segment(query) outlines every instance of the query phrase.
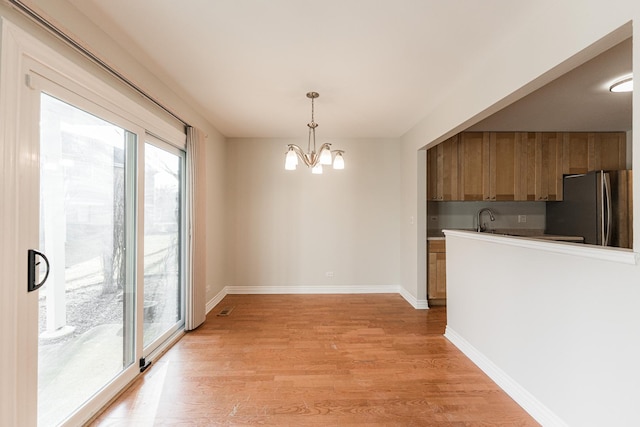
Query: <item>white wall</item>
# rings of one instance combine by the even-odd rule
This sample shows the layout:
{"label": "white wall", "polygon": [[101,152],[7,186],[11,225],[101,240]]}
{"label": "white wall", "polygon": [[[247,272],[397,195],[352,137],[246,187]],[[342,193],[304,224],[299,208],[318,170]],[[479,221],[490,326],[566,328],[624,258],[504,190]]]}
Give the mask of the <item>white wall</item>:
{"label": "white wall", "polygon": [[[345,149],[345,170],[325,169],[324,175],[313,175],[307,167],[300,165],[296,171],[284,171],[284,158],[288,143],[307,144],[304,133],[299,140],[277,139],[230,139],[228,147],[228,199],[229,234],[228,239],[228,284],[232,286],[284,286],[289,287],[336,286],[348,289],[357,286],[373,287],[399,284],[399,214],[400,208],[399,145],[397,140],[363,140],[357,139],[331,140],[334,149]],[[333,278],[326,277],[326,272],[333,272]]]}
{"label": "white wall", "polygon": [[640,361],[640,272],[638,267],[624,264],[478,240],[448,235],[447,240],[447,294],[448,300],[447,329],[456,332],[569,426],[626,426],[637,425],[640,415],[639,401]]}
{"label": "white wall", "polygon": [[[637,425],[640,414],[637,409],[639,400],[640,312],[636,306],[640,295],[640,270],[638,266],[630,266],[578,256],[566,256],[528,248],[506,247],[498,243],[447,240],[448,325],[511,377],[568,425]],[[502,45],[487,49],[484,63],[469,64],[468,80],[452,88],[451,96],[402,138],[403,205],[402,215],[405,219],[417,214],[426,224],[426,216],[421,216],[424,203],[417,193],[425,178],[419,162],[418,150],[455,134],[617,43],[630,35],[629,21],[640,22],[640,2],[633,0],[605,1],[539,1],[539,13],[520,23],[515,33],[506,35]],[[422,230],[404,225],[402,229],[402,257],[403,287],[412,291],[422,286],[418,278],[422,269],[420,249],[414,242],[420,241]],[[634,70],[640,70],[640,43],[633,43]],[[640,214],[634,216],[635,242],[640,241]],[[640,108],[633,108],[633,127],[640,127]],[[634,199],[640,200],[640,181],[634,174]],[[633,169],[640,168],[639,150],[633,150]],[[640,105],[640,90],[633,93],[634,106]],[[640,28],[637,24],[633,29],[634,40],[640,40]]]}

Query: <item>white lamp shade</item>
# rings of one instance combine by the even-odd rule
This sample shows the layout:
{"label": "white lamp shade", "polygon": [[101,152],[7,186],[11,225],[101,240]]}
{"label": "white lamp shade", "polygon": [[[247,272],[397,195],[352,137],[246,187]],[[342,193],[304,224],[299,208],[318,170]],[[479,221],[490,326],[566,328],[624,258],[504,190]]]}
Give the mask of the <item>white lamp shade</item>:
{"label": "white lamp shade", "polygon": [[325,165],[331,165],[332,161],[332,157],[330,149],[328,147],[324,147],[326,148],[323,148],[320,154],[320,158],[319,160],[320,164]]}
{"label": "white lamp shade", "polygon": [[312,173],[315,174],[322,174],[323,172],[322,164],[318,163],[317,165],[312,168]]}
{"label": "white lamp shade", "polygon": [[333,162],[333,168],[341,170],[345,168],[344,158],[343,157],[341,152],[337,152],[335,158]]}
{"label": "white lamp shade", "polygon": [[293,150],[289,150],[286,155],[285,162],[285,170],[296,170],[297,165],[298,163],[298,158],[296,154]]}

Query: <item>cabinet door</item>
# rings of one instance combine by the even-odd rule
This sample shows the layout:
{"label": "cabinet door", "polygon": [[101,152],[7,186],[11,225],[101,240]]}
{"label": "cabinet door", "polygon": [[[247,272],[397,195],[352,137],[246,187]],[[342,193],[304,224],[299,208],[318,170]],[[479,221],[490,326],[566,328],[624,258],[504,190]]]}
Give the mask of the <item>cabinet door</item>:
{"label": "cabinet door", "polygon": [[446,299],[446,263],[445,240],[439,241],[429,241],[428,248],[428,277],[427,294],[429,299]]}
{"label": "cabinet door", "polygon": [[520,176],[520,189],[516,196],[516,200],[527,201],[533,201],[537,200],[536,185],[539,179],[537,177],[537,166],[539,162],[538,158],[539,150],[539,142],[542,134],[533,132],[521,133],[521,143]]}
{"label": "cabinet door", "polygon": [[439,155],[438,150],[440,144],[427,150],[427,200],[431,201],[435,201],[439,199],[438,188],[438,159]]}
{"label": "cabinet door", "polygon": [[429,253],[429,275],[428,298],[431,299],[442,299],[446,298],[446,253]]}
{"label": "cabinet door", "polygon": [[594,154],[593,169],[589,170],[622,170],[626,169],[626,134],[622,132],[600,132],[594,134]]}
{"label": "cabinet door", "polygon": [[591,157],[591,164],[593,167],[593,147],[595,142],[593,133],[579,132],[567,132],[563,134],[563,166],[562,170],[563,174],[573,174],[588,173],[590,164],[589,158]]}
{"label": "cabinet door", "polygon": [[584,173],[597,170],[615,170],[626,169],[626,135],[622,132],[572,132],[563,134],[563,166],[562,170],[564,174]]}
{"label": "cabinet door", "polygon": [[449,139],[428,150],[427,155],[427,163],[428,167],[427,178],[427,199],[433,201],[459,200],[458,189],[458,181],[459,177],[458,168],[458,142],[459,136],[457,135]]}
{"label": "cabinet door", "polygon": [[460,199],[463,200],[473,201],[490,200],[489,163],[489,134],[481,132],[465,132],[460,135],[459,157],[460,161]]}
{"label": "cabinet door", "polygon": [[537,179],[535,200],[542,201],[557,201],[562,200],[562,188],[563,178],[562,174],[563,156],[563,134],[554,132],[545,132],[540,134],[540,138],[537,142],[539,155],[536,159],[536,173]]}
{"label": "cabinet door", "polygon": [[517,200],[516,196],[520,197],[522,188],[520,171],[522,150],[521,137],[521,133],[513,132],[490,132],[489,137],[489,194],[484,197],[485,200],[500,201],[510,201]]}

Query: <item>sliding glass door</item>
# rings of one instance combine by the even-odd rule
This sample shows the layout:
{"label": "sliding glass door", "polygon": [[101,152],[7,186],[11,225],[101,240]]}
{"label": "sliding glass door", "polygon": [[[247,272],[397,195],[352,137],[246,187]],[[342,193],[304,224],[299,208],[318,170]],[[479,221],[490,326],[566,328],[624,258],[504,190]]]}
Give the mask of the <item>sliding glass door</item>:
{"label": "sliding glass door", "polygon": [[132,174],[126,171],[134,161],[136,135],[59,99],[43,93],[41,97],[40,136],[40,250],[47,255],[50,268],[47,280],[39,292],[38,405],[38,425],[56,425],[69,416],[101,389],[134,363],[134,316],[136,290],[133,272],[135,268],[134,252],[127,253],[126,247],[133,247],[134,224],[127,220],[127,211],[134,208],[134,196],[126,185]]}
{"label": "sliding glass door", "polygon": [[149,134],[142,128],[61,85],[45,79],[39,79],[41,89],[34,100],[39,115],[33,118],[39,125],[39,195],[37,201],[39,212],[39,253],[38,280],[44,283],[37,292],[37,418],[39,426],[75,425],[97,409],[111,395],[134,378],[153,352],[184,325],[184,228],[185,157],[183,151]]}
{"label": "sliding glass door", "polygon": [[152,351],[156,342],[184,325],[183,283],[184,273],[183,233],[184,177],[184,153],[151,137],[147,137],[144,160],[144,320],[143,346],[146,354]]}
{"label": "sliding glass door", "polygon": [[148,363],[184,325],[185,231],[185,126],[79,58],[69,59],[6,20],[0,18],[0,91],[0,145],[2,206],[0,247],[3,281],[0,291],[1,339],[0,424],[26,426],[83,425],[140,374],[141,365]]}

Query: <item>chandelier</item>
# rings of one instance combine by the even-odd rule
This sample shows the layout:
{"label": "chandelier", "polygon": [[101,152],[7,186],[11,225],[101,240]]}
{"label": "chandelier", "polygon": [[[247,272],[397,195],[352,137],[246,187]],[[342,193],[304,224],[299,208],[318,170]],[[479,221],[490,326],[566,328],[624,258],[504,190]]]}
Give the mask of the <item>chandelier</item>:
{"label": "chandelier", "polygon": [[296,170],[299,159],[307,166],[311,168],[313,174],[322,174],[323,170],[321,166],[333,164],[333,169],[344,169],[343,150],[331,150],[331,143],[326,143],[322,144],[318,151],[316,147],[315,132],[318,125],[314,120],[314,100],[320,96],[317,92],[310,92],[305,95],[311,99],[311,122],[307,124],[309,129],[308,140],[308,145],[306,154],[299,146],[292,144],[288,144],[288,149],[285,159],[285,170]]}

